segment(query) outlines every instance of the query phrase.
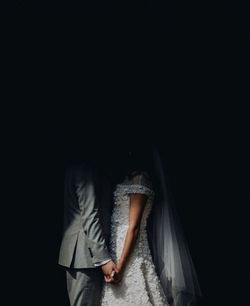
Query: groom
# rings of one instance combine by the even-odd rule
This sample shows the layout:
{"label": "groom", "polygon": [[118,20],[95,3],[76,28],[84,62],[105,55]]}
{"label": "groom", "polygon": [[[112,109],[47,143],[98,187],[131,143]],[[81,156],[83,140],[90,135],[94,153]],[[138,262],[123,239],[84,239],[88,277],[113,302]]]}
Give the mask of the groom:
{"label": "groom", "polygon": [[67,289],[71,306],[95,306],[100,304],[104,275],[109,282],[115,282],[114,275],[116,271],[116,265],[112,260],[107,247],[108,242],[112,199],[111,196],[111,185],[107,178],[97,167],[90,163],[85,162],[72,165],[67,169],[65,178],[64,201],[64,224],[62,241],[59,256],[59,264],[65,267],[66,271]]}

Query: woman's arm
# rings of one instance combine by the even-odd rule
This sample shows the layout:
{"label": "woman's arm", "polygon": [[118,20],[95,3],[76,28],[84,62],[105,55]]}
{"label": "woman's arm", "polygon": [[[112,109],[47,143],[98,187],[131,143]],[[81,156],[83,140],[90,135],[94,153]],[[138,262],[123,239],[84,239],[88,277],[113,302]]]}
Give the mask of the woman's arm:
{"label": "woman's arm", "polygon": [[125,268],[128,261],[130,255],[133,249],[137,239],[140,227],[141,218],[143,213],[144,208],[147,201],[147,196],[143,194],[131,194],[130,197],[130,201],[129,222],[129,228],[128,228],[124,244],[123,250],[121,256],[117,265],[117,269],[119,270],[118,277],[121,276]]}

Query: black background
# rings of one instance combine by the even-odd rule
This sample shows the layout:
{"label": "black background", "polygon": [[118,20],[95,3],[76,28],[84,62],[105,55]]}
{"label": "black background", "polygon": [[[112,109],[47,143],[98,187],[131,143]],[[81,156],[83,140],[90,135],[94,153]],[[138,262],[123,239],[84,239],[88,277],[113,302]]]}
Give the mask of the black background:
{"label": "black background", "polygon": [[91,145],[101,154],[103,146],[109,146],[112,154],[119,148],[126,150],[127,146],[157,144],[162,154],[173,194],[190,247],[204,297],[204,305],[247,305],[247,258],[246,249],[244,207],[247,203],[246,118],[245,98],[243,94],[245,62],[244,20],[239,22],[233,9],[220,5],[180,4],[164,6],[159,2],[149,1],[145,3],[94,4],[90,6],[54,2],[47,7],[16,2],[3,24],[3,36],[6,49],[3,61],[7,68],[3,83],[7,98],[3,114],[6,145],[7,151],[3,158],[3,165],[7,172],[6,176],[10,215],[15,212],[6,240],[8,252],[6,262],[14,266],[14,273],[6,273],[6,284],[13,300],[24,298],[26,305],[68,305],[64,272],[57,264],[57,259],[61,236],[64,170],[73,151]]}

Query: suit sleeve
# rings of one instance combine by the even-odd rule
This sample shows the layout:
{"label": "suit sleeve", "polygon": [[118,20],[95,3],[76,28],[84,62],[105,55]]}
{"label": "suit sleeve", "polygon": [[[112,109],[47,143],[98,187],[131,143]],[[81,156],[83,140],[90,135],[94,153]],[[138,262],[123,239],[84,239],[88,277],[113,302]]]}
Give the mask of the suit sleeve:
{"label": "suit sleeve", "polygon": [[108,251],[102,228],[100,223],[99,216],[98,204],[93,177],[90,173],[86,178],[78,183],[76,187],[76,191],[81,212],[81,220],[84,233],[87,241],[88,247],[93,264],[104,261],[111,258],[111,257]]}

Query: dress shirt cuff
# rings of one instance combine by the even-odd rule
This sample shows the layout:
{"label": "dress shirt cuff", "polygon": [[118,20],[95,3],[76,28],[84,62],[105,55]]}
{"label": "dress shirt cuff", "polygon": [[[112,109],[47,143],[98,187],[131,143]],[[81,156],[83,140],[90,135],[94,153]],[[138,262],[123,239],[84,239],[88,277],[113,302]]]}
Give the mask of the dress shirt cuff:
{"label": "dress shirt cuff", "polygon": [[94,263],[94,264],[96,267],[101,266],[109,262],[110,260],[111,262],[111,259],[107,259],[99,262]]}

